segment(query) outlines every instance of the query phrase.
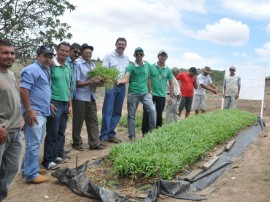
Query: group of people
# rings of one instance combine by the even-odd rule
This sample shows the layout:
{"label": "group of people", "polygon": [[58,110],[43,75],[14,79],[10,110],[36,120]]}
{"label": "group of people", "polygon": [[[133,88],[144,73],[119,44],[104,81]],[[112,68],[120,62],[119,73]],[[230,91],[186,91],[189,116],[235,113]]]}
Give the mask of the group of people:
{"label": "group of people", "polygon": [[[85,43],[81,45],[74,43],[61,42],[56,48],[56,55],[53,48],[43,45],[37,49],[35,61],[21,71],[18,85],[14,73],[9,70],[15,59],[15,48],[8,40],[0,40],[0,94],[1,98],[0,105],[0,202],[7,196],[8,189],[19,168],[20,156],[22,142],[19,130],[23,128],[25,139],[25,152],[20,171],[28,183],[42,183],[50,180],[44,174],[45,170],[40,168],[38,159],[40,148],[46,132],[42,165],[48,170],[54,170],[59,168],[59,164],[67,162],[69,157],[68,152],[64,149],[65,141],[65,132],[69,115],[73,113],[72,124],[72,148],[81,151],[85,150],[81,135],[82,126],[85,121],[88,137],[89,150],[98,150],[106,148],[106,142],[120,143],[121,141],[116,134],[116,128],[121,117],[126,89],[126,83],[128,83],[127,107],[128,111],[128,136],[130,140],[136,139],[135,124],[136,111],[140,101],[143,105],[142,136],[161,126],[163,113],[166,108],[166,119],[167,123],[178,121],[184,108],[186,109],[185,118],[189,116],[193,105],[196,114],[205,112],[206,108],[205,97],[207,89],[216,95],[217,89],[212,83],[210,75],[212,69],[207,66],[202,69],[202,73],[197,76],[197,70],[194,66],[184,73],[180,73],[176,67],[172,69],[165,64],[169,54],[164,50],[159,51],[157,55],[157,62],[153,64],[144,61],[144,48],[138,47],[134,51],[135,62],[130,62],[128,57],[124,54],[127,44],[126,38],[117,38],[115,45],[115,50],[104,57],[102,65],[107,68],[116,67],[120,72],[115,86],[111,89],[105,90],[102,112],[102,121],[101,128],[99,132],[96,99],[96,88],[103,85],[103,79],[97,76],[89,80],[87,73],[95,68],[95,64],[91,60],[94,47]],[[235,102],[239,96],[240,86],[240,78],[234,74],[236,68],[232,66],[230,70],[231,75],[224,80],[224,96],[225,101],[224,108],[229,108],[230,102],[234,108]]]}

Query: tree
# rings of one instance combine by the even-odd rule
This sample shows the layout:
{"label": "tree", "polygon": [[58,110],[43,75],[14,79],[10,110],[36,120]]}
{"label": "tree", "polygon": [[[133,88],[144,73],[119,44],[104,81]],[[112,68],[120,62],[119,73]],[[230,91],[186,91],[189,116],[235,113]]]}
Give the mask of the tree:
{"label": "tree", "polygon": [[64,39],[69,39],[73,36],[69,32],[70,26],[66,23],[60,22],[59,17],[63,15],[66,10],[71,11],[75,10],[75,6],[68,2],[68,0],[1,0],[0,5],[0,38],[4,39],[9,39],[14,45],[16,49],[17,58],[22,59],[26,59],[31,58],[37,49],[37,47],[43,44],[54,46],[54,41],[58,40],[62,41]]}

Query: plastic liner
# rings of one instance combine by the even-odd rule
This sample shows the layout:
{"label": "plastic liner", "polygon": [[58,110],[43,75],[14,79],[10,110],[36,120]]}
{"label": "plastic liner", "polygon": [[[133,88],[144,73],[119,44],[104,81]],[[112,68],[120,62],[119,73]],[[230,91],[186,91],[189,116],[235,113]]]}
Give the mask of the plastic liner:
{"label": "plastic liner", "polygon": [[62,183],[69,187],[74,192],[80,195],[105,202],[129,202],[134,201],[155,202],[160,194],[175,198],[198,201],[207,199],[207,196],[198,194],[198,192],[206,188],[214,182],[234,161],[246,148],[249,144],[256,140],[263,128],[260,120],[258,120],[257,124],[243,131],[236,136],[234,144],[228,152],[224,152],[220,155],[218,160],[207,170],[198,175],[191,181],[180,180],[178,181],[171,181],[159,180],[155,182],[150,192],[146,198],[141,200],[134,200],[129,197],[102,187],[97,186],[90,181],[88,177],[84,175],[84,172],[88,166],[89,162],[87,161],[77,168],[69,169],[70,168],[56,170],[51,175],[55,177]]}

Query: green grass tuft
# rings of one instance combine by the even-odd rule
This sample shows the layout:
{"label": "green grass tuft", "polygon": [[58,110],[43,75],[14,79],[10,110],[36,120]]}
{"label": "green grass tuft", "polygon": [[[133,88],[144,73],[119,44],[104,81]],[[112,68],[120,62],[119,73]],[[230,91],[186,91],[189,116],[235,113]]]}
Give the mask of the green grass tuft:
{"label": "green grass tuft", "polygon": [[154,131],[143,138],[139,139],[132,143],[124,143],[113,146],[109,154],[110,158],[113,162],[113,169],[121,176],[129,176],[134,178],[141,177],[156,176],[158,168],[163,179],[171,179],[180,170],[195,162],[197,160],[203,155],[215,147],[216,145],[224,142],[233,136],[242,129],[256,122],[256,116],[251,113],[238,110],[218,110],[213,112],[201,115],[191,117],[182,121],[164,126]]}

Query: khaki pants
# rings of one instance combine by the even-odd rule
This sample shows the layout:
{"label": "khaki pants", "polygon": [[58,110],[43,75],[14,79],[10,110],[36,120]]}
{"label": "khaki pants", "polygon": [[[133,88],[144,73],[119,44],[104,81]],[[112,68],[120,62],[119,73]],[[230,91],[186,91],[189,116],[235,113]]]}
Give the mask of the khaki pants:
{"label": "khaki pants", "polygon": [[[168,124],[174,122],[176,122],[180,120],[179,113],[179,108],[180,100],[177,100],[177,98],[173,98],[173,103],[170,105],[167,104],[166,108],[166,123]],[[167,95],[166,102],[167,103],[168,103],[168,99],[170,98],[170,95]]]}

